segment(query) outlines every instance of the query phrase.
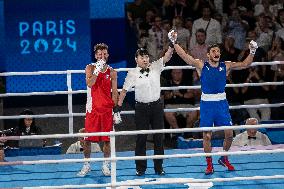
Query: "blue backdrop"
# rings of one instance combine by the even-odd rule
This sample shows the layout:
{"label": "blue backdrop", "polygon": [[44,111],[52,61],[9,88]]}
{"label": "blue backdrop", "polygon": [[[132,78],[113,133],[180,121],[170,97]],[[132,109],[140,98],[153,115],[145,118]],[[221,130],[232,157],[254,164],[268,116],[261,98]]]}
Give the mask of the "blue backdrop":
{"label": "blue backdrop", "polygon": [[[109,63],[116,67],[126,67],[125,54],[125,23],[124,0],[109,1],[105,0],[4,0],[4,9],[3,6],[3,0],[0,0],[0,30],[6,33],[0,32],[0,41],[4,41],[5,46],[0,53],[0,71],[12,72],[24,71],[43,71],[48,70],[52,71],[59,70],[83,70],[87,64],[93,61],[92,47],[95,43],[102,42],[109,44],[110,57]],[[6,92],[19,92],[42,91],[66,90],[66,75],[43,75],[41,76],[17,76],[7,77],[6,82]],[[74,90],[86,88],[84,74],[74,74],[72,82]],[[123,82],[125,73],[119,75],[119,86]]]}

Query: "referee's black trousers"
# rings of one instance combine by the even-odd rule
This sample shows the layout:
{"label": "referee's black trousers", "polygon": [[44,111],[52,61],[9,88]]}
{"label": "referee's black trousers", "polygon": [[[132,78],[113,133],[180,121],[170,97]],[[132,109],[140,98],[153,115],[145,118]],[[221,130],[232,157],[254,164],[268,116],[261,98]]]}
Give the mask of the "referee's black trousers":
{"label": "referee's black trousers", "polygon": [[[150,129],[150,125],[152,129],[163,129],[164,127],[164,117],[163,106],[162,102],[159,100],[154,102],[148,103],[144,103],[136,102],[135,105],[135,115],[136,129],[139,130],[146,130]],[[137,156],[145,156],[146,154],[146,147],[147,135],[145,134],[138,134],[137,136],[135,154]],[[157,155],[163,155],[164,153],[163,140],[163,134],[158,133],[160,134],[154,134],[153,138],[154,142],[154,154]],[[136,165],[136,170],[141,171],[146,171],[147,165],[147,160],[137,160],[135,161]],[[162,165],[164,160],[160,159],[154,159],[154,169],[157,171],[163,169]]]}

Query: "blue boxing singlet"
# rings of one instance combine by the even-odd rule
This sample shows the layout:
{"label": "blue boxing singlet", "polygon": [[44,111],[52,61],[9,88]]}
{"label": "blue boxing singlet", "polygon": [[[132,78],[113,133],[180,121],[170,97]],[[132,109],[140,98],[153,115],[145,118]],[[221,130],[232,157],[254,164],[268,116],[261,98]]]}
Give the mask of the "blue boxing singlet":
{"label": "blue boxing singlet", "polygon": [[200,126],[203,127],[219,126],[232,125],[231,118],[229,111],[229,107],[228,103],[226,99],[225,89],[226,83],[226,66],[224,62],[219,62],[219,65],[216,67],[212,67],[208,62],[204,62],[204,65],[201,71],[201,91],[202,91],[200,107]]}

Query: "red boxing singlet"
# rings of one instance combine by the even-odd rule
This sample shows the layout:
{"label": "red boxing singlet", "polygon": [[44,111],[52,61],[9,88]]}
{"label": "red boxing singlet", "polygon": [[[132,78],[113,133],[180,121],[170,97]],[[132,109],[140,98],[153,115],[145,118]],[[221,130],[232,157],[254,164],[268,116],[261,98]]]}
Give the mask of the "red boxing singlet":
{"label": "red boxing singlet", "polygon": [[[91,88],[87,87],[87,96],[86,111],[85,128],[87,133],[94,132],[109,132],[112,130],[113,122],[112,110],[114,105],[111,95],[112,85],[110,74],[111,69],[112,68],[108,67],[105,72],[99,74],[94,85]],[[109,137],[105,136],[93,136],[86,139],[87,140],[96,142],[101,141],[109,141]]]}

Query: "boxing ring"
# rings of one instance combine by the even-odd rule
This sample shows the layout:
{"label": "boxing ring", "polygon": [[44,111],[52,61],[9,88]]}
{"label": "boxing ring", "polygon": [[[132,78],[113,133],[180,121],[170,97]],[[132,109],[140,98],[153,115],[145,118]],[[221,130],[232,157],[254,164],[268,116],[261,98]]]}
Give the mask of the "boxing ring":
{"label": "boxing ring", "polygon": [[[82,154],[65,155],[41,156],[29,156],[7,157],[5,162],[0,162],[0,188],[92,188],[160,188],[200,188],[204,189],[211,188],[274,188],[278,189],[283,188],[284,182],[284,158],[283,154],[284,150],[283,145],[274,145],[261,148],[233,148],[228,152],[224,152],[219,148],[213,148],[212,156],[215,169],[214,175],[205,175],[204,171],[206,164],[204,156],[209,156],[200,149],[186,149],[165,150],[165,155],[153,155],[153,150],[147,151],[147,156],[135,156],[133,151],[125,152],[115,152],[115,136],[122,135],[128,135],[162,133],[197,132],[204,131],[216,131],[230,129],[239,130],[249,128],[284,128],[284,123],[253,125],[246,125],[226,127],[173,129],[130,131],[122,131],[106,133],[73,133],[73,116],[85,116],[85,113],[72,113],[72,94],[86,93],[86,90],[72,91],[71,82],[71,77],[72,73],[85,73],[81,70],[74,71],[46,72],[1,73],[0,76],[25,75],[58,74],[67,74],[67,81],[68,91],[39,92],[27,93],[12,93],[0,94],[0,97],[17,96],[68,94],[68,114],[49,114],[37,115],[31,116],[36,118],[57,117],[69,117],[69,134],[63,134],[23,136],[18,137],[12,136],[6,138],[12,140],[37,139],[81,137],[86,136],[104,136],[109,135],[111,139],[111,158],[104,158],[102,153],[92,154],[91,159],[84,159]],[[164,168],[167,174],[163,176],[155,175],[152,161],[148,161],[148,168],[146,174],[141,177],[135,176],[135,165],[134,160],[143,159],[157,159],[164,158]],[[230,155],[230,160],[235,167],[237,171],[229,172],[223,167],[217,163],[217,157],[214,156]],[[85,178],[77,177],[76,173],[80,170],[84,161],[90,161],[92,165],[92,171]],[[279,107],[284,106],[284,102],[275,104],[244,105],[234,106],[230,106],[230,109],[272,107]],[[283,81],[279,82],[248,83],[227,85],[227,87],[260,86],[267,85],[284,85]],[[104,160],[111,160],[111,177],[105,177],[101,172],[101,165]],[[163,87],[162,90],[185,89],[197,89],[201,86],[181,86],[177,87]],[[165,112],[190,111],[195,111],[200,108],[191,108],[165,109]],[[275,62],[253,63],[252,66],[282,64],[284,63],[279,61]],[[15,119],[27,117],[28,116],[0,116],[0,119]],[[184,67],[176,66],[172,66],[165,69],[181,68],[186,69],[193,69],[189,66]],[[122,114],[133,114],[135,111],[123,111]],[[118,71],[126,71],[129,69],[118,69]]]}

